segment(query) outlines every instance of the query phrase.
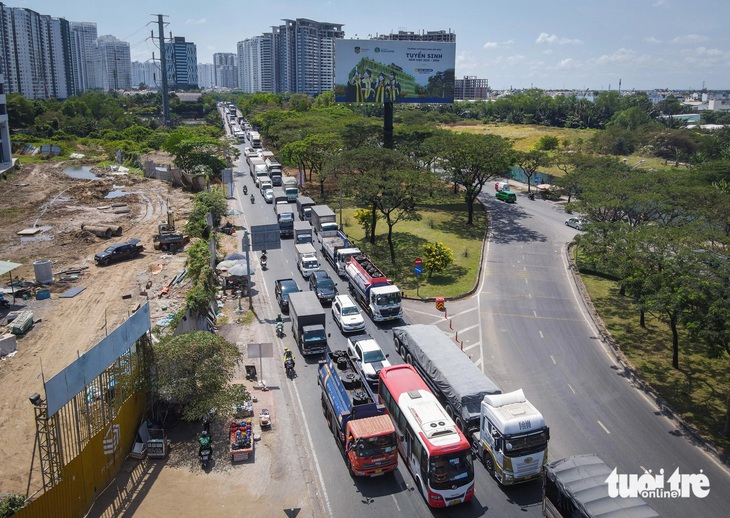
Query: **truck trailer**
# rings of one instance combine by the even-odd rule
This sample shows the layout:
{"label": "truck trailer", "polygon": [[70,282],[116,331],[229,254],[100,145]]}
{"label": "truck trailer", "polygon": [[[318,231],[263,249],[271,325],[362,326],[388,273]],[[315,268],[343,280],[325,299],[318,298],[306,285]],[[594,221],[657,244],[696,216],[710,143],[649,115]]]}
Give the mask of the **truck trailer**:
{"label": "truck trailer", "polygon": [[294,221],[294,238],[295,244],[310,243],[310,245],[313,241],[312,230],[311,226],[308,222],[304,221]]}
{"label": "truck trailer", "polygon": [[289,294],[289,311],[292,335],[301,352],[305,356],[325,353],[327,346],[327,337],[325,329],[326,315],[316,295],[310,291],[294,292]]}
{"label": "truck trailer", "polygon": [[400,291],[374,264],[366,255],[356,255],[351,257],[345,268],[345,275],[347,279],[350,292],[353,296],[375,322],[402,319],[401,296]]}
{"label": "truck trailer", "polygon": [[334,236],[321,236],[321,249],[323,254],[326,259],[333,267],[337,271],[338,275],[344,275],[344,268],[347,261],[343,264],[340,265],[338,261],[338,252],[340,249],[349,248],[350,243],[346,235],[342,231],[337,230]]}
{"label": "truck trailer", "polygon": [[318,370],[318,380],[322,393],[322,409],[330,429],[344,458],[351,475],[361,477],[375,477],[394,471],[397,467],[398,457],[395,429],[389,416],[385,415],[385,407],[377,402],[376,398],[357,374],[346,352],[337,350],[326,354],[325,360],[320,360]]}
{"label": "truck trailer", "polygon": [[296,201],[297,209],[299,216],[300,220],[305,221],[311,221],[311,207],[317,204],[309,197],[304,196],[302,197],[298,197]]}

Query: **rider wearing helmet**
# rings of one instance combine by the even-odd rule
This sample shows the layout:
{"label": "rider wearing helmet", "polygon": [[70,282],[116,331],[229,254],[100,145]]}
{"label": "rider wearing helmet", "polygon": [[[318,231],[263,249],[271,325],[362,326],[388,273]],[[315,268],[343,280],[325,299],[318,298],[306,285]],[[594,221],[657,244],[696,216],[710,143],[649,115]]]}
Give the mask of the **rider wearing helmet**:
{"label": "rider wearing helmet", "polygon": [[284,350],[284,361],[286,361],[288,359],[294,360],[294,356],[291,350],[287,347],[285,347]]}
{"label": "rider wearing helmet", "polygon": [[206,430],[204,430],[199,438],[199,451],[201,451],[207,449],[211,449],[211,440],[210,436]]}

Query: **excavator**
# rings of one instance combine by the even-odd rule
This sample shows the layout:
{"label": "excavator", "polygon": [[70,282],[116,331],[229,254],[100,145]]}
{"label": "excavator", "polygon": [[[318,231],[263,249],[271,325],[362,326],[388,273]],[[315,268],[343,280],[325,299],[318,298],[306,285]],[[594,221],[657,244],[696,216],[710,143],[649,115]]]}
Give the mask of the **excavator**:
{"label": "excavator", "polygon": [[158,225],[158,233],[154,237],[154,248],[158,250],[174,252],[184,247],[189,241],[189,237],[184,235],[182,232],[177,232],[175,227],[174,214],[171,208],[168,199],[167,221]]}

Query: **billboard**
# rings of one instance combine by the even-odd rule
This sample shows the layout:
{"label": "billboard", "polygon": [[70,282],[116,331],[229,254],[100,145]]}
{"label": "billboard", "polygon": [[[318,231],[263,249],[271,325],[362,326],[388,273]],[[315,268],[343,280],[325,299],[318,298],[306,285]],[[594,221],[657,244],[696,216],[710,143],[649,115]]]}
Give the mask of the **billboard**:
{"label": "billboard", "polygon": [[452,103],[454,99],[455,67],[455,43],[418,41],[360,40],[335,39],[335,98],[336,102],[401,103]]}

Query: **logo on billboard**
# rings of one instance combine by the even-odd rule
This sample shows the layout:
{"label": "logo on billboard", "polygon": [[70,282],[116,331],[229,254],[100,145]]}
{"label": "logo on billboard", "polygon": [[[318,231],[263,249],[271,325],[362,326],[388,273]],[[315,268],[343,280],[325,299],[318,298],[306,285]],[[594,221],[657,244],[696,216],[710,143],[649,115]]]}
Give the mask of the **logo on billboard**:
{"label": "logo on billboard", "polygon": [[354,46],[354,51],[357,55],[358,54],[361,52],[361,47],[357,46],[355,48]]}
{"label": "logo on billboard", "polygon": [[380,53],[381,50],[380,47],[375,47],[374,52],[376,53]]}
{"label": "logo on billboard", "polygon": [[103,440],[103,444],[104,454],[109,455],[114,454],[114,452],[117,448],[120,438],[120,427],[117,423],[109,427],[109,429],[105,435]]}

